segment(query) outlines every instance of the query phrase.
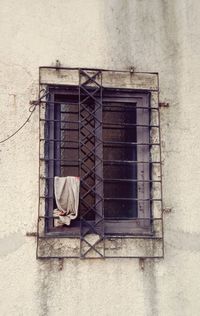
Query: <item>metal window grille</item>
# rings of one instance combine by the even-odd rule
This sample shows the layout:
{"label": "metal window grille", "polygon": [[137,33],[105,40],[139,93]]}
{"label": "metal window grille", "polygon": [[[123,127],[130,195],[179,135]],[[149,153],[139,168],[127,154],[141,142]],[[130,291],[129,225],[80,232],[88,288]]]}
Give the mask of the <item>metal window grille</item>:
{"label": "metal window grille", "polygon": [[[148,257],[148,255],[126,255],[110,254],[108,243],[114,240],[133,239],[159,240],[162,244],[162,251],[160,255],[149,255],[149,257],[163,257],[163,251],[162,216],[158,217],[153,216],[153,209],[162,208],[162,182],[160,148],[160,128],[159,107],[151,105],[151,91],[147,90],[115,89],[104,86],[102,80],[102,70],[96,70],[78,69],[79,77],[79,84],[75,86],[65,84],[61,85],[41,83],[41,87],[47,89],[48,96],[45,100],[41,100],[40,123],[42,127],[40,131],[40,185],[40,200],[38,222],[38,235],[37,258],[65,258],[69,257],[90,258],[133,257]],[[55,203],[53,181],[55,176],[66,176],[68,175],[80,176],[81,182],[79,216],[69,227],[56,227],[56,220],[53,216],[53,210],[56,206]],[[69,238],[78,241],[78,254],[68,253],[67,246],[63,246],[63,251],[56,251],[54,243],[55,238],[62,240]],[[156,235],[156,226],[160,226],[158,235]],[[41,216],[41,208],[46,210]],[[46,255],[45,244],[49,250]]]}

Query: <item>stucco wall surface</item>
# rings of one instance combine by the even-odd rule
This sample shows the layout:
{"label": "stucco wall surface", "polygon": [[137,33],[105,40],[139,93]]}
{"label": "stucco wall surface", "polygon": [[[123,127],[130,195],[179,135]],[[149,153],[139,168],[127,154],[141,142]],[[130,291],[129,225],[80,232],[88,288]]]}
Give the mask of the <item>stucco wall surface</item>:
{"label": "stucco wall surface", "polygon": [[0,31],[1,36],[0,65],[0,141],[21,125],[28,115],[29,101],[37,97],[38,89],[38,67],[42,65],[54,65],[57,58],[65,66],[72,66],[117,69],[129,69],[133,64],[137,71],[148,71],[159,72],[160,80],[160,99],[170,103],[169,108],[161,108],[164,207],[171,208],[171,212],[165,214],[164,226],[165,238],[165,258],[160,260],[147,260],[142,271],[137,259],[93,260],[65,260],[62,267],[60,262],[54,260],[36,261],[35,254],[36,242],[34,237],[27,237],[26,232],[36,232],[38,193],[38,109],[33,115],[28,124],[12,139],[0,145],[0,203],[1,207],[0,244],[0,316],[33,316],[93,315],[106,316],[119,315],[130,316],[200,316],[200,214],[199,210],[200,198],[199,192],[200,182],[200,153],[199,132],[200,124],[199,87],[200,65],[199,61],[200,41],[200,2],[196,0],[85,0],[41,0],[0,0]]}

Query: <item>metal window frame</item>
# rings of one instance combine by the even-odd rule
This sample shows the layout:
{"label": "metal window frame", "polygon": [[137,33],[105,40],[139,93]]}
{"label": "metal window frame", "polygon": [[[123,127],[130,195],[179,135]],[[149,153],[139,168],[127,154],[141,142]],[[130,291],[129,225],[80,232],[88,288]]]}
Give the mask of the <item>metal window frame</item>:
{"label": "metal window frame", "polygon": [[[148,200],[144,203],[143,199],[150,199],[150,190],[149,185],[144,186],[146,180],[146,184],[150,184],[149,169],[151,162],[149,162],[149,146],[138,146],[137,151],[137,174],[138,174],[136,182],[138,187],[137,191],[138,211],[137,221],[130,218],[125,220],[115,219],[110,220],[104,218],[105,234],[109,235],[116,234],[120,235],[135,234],[135,232],[143,234],[151,234],[151,223],[147,220],[150,216],[150,206]],[[145,130],[145,134],[143,131],[143,127],[139,127],[144,124],[149,125],[149,114],[146,110],[149,106],[149,93],[126,93],[124,97],[122,93],[116,98],[113,91],[109,97],[102,97],[102,102],[104,106],[107,102],[122,103],[134,103],[136,112],[138,112],[136,125],[137,135],[137,143],[145,143],[149,144],[149,131]],[[60,148],[56,151],[57,155],[56,160],[55,157],[55,146],[59,147],[59,142],[55,141],[52,148],[51,148],[46,160],[48,168],[48,178],[54,178],[55,174],[58,176],[60,175],[60,168],[59,164]],[[52,139],[57,131],[54,126],[56,121],[56,126],[59,131],[59,122],[55,119],[55,109],[60,105],[54,102],[54,87],[51,87],[49,92],[50,102],[47,107],[49,116],[47,114],[50,133],[49,138]],[[80,222],[76,221],[77,226],[72,229],[69,227],[56,228],[56,232],[57,234],[76,235],[80,235]],[[46,202],[49,207],[46,211],[46,216],[54,216],[51,212],[53,209],[53,200],[50,199],[50,203]],[[49,219],[46,232],[51,234],[55,233],[55,229],[52,229],[53,224],[51,219]],[[102,172],[102,168],[99,168],[98,175],[95,170],[96,178],[101,177],[105,182]],[[51,180],[50,189],[50,198],[53,196],[52,188],[53,184]],[[103,207],[97,200],[97,204],[99,208],[99,212],[102,212]],[[63,94],[62,90],[58,89],[55,95]],[[97,140],[102,138],[102,135],[98,135],[95,133]],[[102,134],[102,125],[99,126],[100,132]],[[94,225],[93,221],[88,224]],[[146,167],[145,176],[143,172]],[[57,137],[54,139],[58,140],[60,138]],[[98,148],[97,143],[94,147]],[[50,142],[49,147],[52,147]],[[106,92],[105,95],[110,94]],[[103,195],[103,190],[101,194]]]}
{"label": "metal window frame", "polygon": [[[150,255],[139,254],[133,255],[122,255],[108,254],[106,243],[107,241],[120,240],[121,236],[113,236],[105,235],[104,229],[106,224],[102,213],[98,213],[99,218],[98,222],[91,227],[90,223],[86,221],[81,221],[80,234],[78,238],[79,242],[79,255],[66,254],[61,252],[55,256],[53,253],[56,247],[52,247],[50,253],[46,254],[46,248],[43,242],[57,242],[64,238],[70,239],[66,234],[49,234],[45,228],[45,222],[50,219],[45,213],[40,211],[44,208],[45,193],[44,196],[40,193],[39,211],[38,218],[37,251],[37,258],[85,258],[109,258],[126,257],[137,258],[139,257],[160,258],[164,256],[163,232],[162,205],[162,182],[161,161],[160,138],[160,120],[158,104],[158,93],[157,74],[140,73],[135,76],[136,86],[141,84],[144,89],[133,89],[130,87],[121,87],[120,85],[116,87],[116,94],[118,94],[120,89],[131,89],[138,93],[150,93],[153,101],[150,108],[156,111],[158,116],[156,124],[153,119],[148,125],[158,129],[159,141],[151,146],[159,145],[159,161],[155,162],[160,167],[160,180],[146,180],[152,183],[160,182],[160,190],[161,197],[150,199],[152,203],[159,201],[160,205],[155,213],[147,217],[140,217],[139,222],[138,219],[132,221],[133,226],[135,222],[138,229],[138,223],[142,225],[143,232],[145,227],[149,226],[153,227],[152,233],[143,234],[137,229],[135,229],[135,235],[129,236],[122,236],[123,240],[137,240],[145,242],[149,240],[150,242],[155,241],[161,242],[161,252],[158,256],[154,253]],[[99,91],[101,96],[101,102],[97,101],[102,107],[102,87],[108,87],[108,83],[103,83],[104,76],[108,82],[110,77],[110,88],[113,89],[113,81],[116,81],[115,85],[119,85],[117,76],[113,77],[114,71],[110,71],[89,69],[78,69],[62,68],[58,69],[53,67],[40,67],[40,89],[46,88],[50,85],[55,85],[51,80],[51,75],[48,83],[45,77],[41,77],[42,70],[52,70],[55,76],[57,81],[56,85],[64,87],[66,84],[70,83],[75,79],[70,77],[70,71],[78,73],[79,87],[79,96],[81,88],[89,96],[91,86],[95,86],[99,96]],[[42,150],[44,138],[43,127],[40,130],[40,155]],[[132,84],[133,76],[127,72],[117,72],[115,73],[123,75],[121,79],[126,75],[131,79],[128,85]],[[44,171],[44,166],[40,168],[40,190],[41,188],[41,181],[45,180]],[[40,109],[43,108],[41,112],[45,113],[45,107],[49,100],[41,100],[41,105]],[[59,83],[60,77],[62,82],[64,76],[61,76],[62,70],[67,71],[68,81],[65,77],[65,82]],[[149,90],[145,87],[150,75]],[[77,236],[72,234],[70,240],[77,240]],[[158,232],[155,232],[156,223],[159,223],[159,227]],[[141,138],[141,142],[146,142],[147,139]],[[43,119],[40,114],[40,124]],[[159,217],[155,216],[156,212],[159,213]],[[78,104],[81,106],[81,99]],[[156,88],[150,86],[154,84]],[[99,157],[100,161],[103,158]],[[148,194],[144,192],[142,194]],[[83,223],[87,226],[82,225]],[[95,234],[90,234],[92,232]]]}

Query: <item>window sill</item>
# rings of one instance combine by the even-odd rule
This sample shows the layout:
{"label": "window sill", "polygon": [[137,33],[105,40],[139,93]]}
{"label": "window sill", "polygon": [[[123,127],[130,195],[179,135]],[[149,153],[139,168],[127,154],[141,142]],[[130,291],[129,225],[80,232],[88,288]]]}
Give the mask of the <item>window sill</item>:
{"label": "window sill", "polygon": [[[104,220],[104,235],[107,236],[153,236],[154,234],[152,228],[152,224],[150,219],[141,219],[137,219],[121,220]],[[61,226],[53,227],[49,228],[45,235],[47,236],[70,237],[81,237],[80,221],[75,221],[69,226]],[[87,221],[91,226],[95,226],[95,232],[92,232],[88,226],[81,229],[88,229],[88,234],[95,233],[101,235],[102,227],[101,222],[97,225],[91,221]]]}
{"label": "window sill", "polygon": [[[134,231],[134,234],[121,234],[120,232],[113,234],[106,234],[102,237],[97,234],[87,234],[81,237],[80,234],[80,227],[57,227],[46,233],[39,236],[38,239],[38,252],[37,259],[60,258],[82,258],[86,259],[111,258],[163,258],[163,249],[162,226],[157,224],[157,220],[155,224],[145,229]],[[87,245],[92,245],[97,251],[93,250],[93,248],[88,251],[90,247]]]}
{"label": "window sill", "polygon": [[[66,235],[60,236],[54,234],[56,233],[47,233],[49,234],[39,238],[37,256],[38,259],[63,258],[75,258],[94,259],[117,258],[163,258],[163,239],[154,235],[152,236],[148,235],[144,236],[105,236],[105,238],[96,243],[99,236],[97,235],[87,235],[86,239],[80,239],[80,237],[71,236],[70,238],[66,238]],[[89,250],[88,244],[93,245],[96,250],[91,249]],[[81,247],[80,246],[81,241],[83,243]]]}

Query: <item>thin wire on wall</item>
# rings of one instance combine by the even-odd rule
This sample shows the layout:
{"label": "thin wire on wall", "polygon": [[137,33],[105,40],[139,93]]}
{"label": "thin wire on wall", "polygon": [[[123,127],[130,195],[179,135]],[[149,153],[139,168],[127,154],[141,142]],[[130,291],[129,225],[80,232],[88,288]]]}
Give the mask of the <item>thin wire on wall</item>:
{"label": "thin wire on wall", "polygon": [[36,108],[36,105],[31,105],[29,108],[30,115],[28,117],[24,123],[14,132],[9,136],[6,138],[0,141],[0,144],[5,142],[7,141],[16,135],[29,121]]}
{"label": "thin wire on wall", "polygon": [[23,124],[14,132],[11,135],[4,139],[0,141],[0,144],[5,142],[7,141],[16,135],[29,121],[35,110],[37,105],[39,105],[42,99],[48,96],[49,93],[44,89],[41,89],[40,94],[41,95],[39,99],[35,101],[30,101],[31,106],[30,104],[29,110],[30,114]]}

